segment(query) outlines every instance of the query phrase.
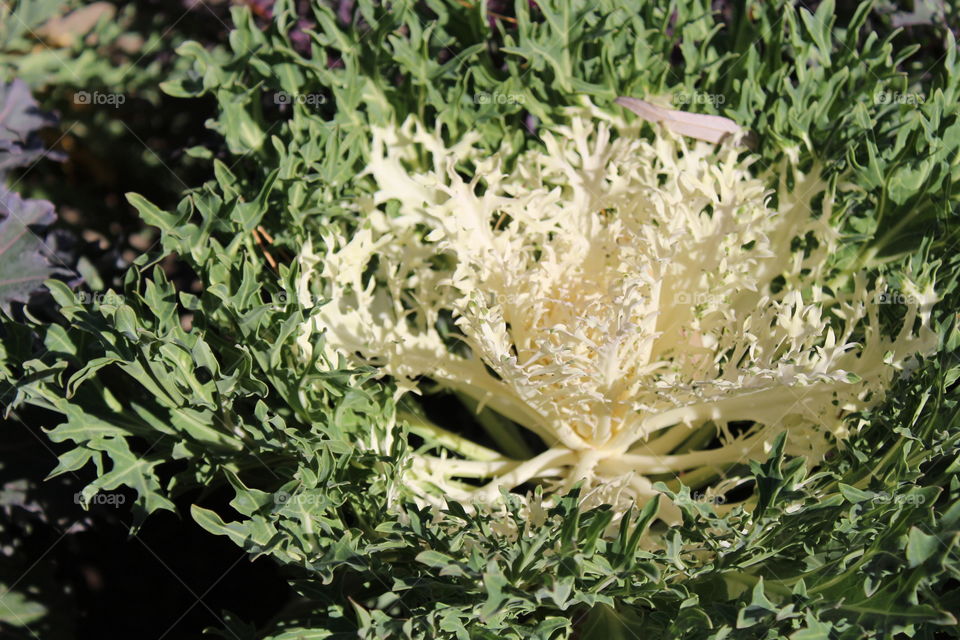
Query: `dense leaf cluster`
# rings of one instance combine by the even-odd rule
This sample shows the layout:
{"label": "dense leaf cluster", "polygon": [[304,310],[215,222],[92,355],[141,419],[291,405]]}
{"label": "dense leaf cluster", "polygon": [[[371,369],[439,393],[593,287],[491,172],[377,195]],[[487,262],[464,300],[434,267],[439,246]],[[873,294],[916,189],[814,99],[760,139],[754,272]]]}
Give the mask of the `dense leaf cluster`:
{"label": "dense leaf cluster", "polygon": [[[957,391],[960,339],[956,324],[956,215],[960,130],[956,44],[949,31],[933,28],[944,54],[917,58],[868,2],[847,16],[826,1],[814,12],[782,3],[750,3],[726,17],[712,14],[709,3],[517,2],[508,14],[489,14],[482,4],[428,1],[420,4],[358,2],[349,24],[317,2],[309,57],[288,38],[300,19],[292,1],[275,3],[273,22],[263,30],[246,9],[236,7],[229,47],[210,50],[191,42],[179,49],[193,68],[164,86],[173,96],[215,96],[220,114],[210,125],[223,136],[234,158],[212,161],[216,179],[188,192],[176,211],[163,211],[137,195],[129,197],[146,222],[162,230],[162,252],[187,260],[203,283],[202,293],[178,291],[146,255],[128,272],[123,288],[88,302],[61,284],[50,284],[62,316],[57,323],[4,324],[0,369],[9,411],[29,403],[65,416],[48,437],[74,444],[54,473],[95,465],[98,477],[84,494],[128,486],[136,490],[138,522],[188,489],[226,484],[233,492],[232,511],[195,506],[191,514],[202,526],[286,567],[301,597],[271,629],[259,632],[232,618],[223,637],[610,638],[853,638],[953,634],[960,605],[960,481]],[[609,110],[617,95],[725,96],[692,109],[724,114],[756,133],[761,161],[773,167],[786,156],[822,160],[837,183],[845,250],[835,260],[874,272],[928,274],[938,266],[940,352],[894,388],[883,407],[863,417],[868,426],[817,470],[782,455],[782,439],[766,461],[751,462],[755,499],[723,516],[678,483],[662,488],[684,511],[683,527],[658,531],[652,504],[629,516],[613,539],[601,535],[614,516],[605,507],[580,513],[573,493],[535,525],[515,514],[520,535],[514,541],[455,503],[441,514],[407,504],[399,474],[418,445],[395,415],[390,385],[337,362],[301,361],[293,347],[306,312],[295,302],[297,270],[290,258],[329,224],[354,224],[344,203],[370,194],[363,170],[371,126],[412,115],[441,126],[449,141],[476,130],[491,150],[509,138],[518,149],[540,143],[535,131],[583,95]],[[887,101],[886,94],[924,96],[924,101]],[[279,93],[311,100],[277,100]],[[889,305],[891,327],[900,310]],[[505,494],[506,509],[520,511]]]}

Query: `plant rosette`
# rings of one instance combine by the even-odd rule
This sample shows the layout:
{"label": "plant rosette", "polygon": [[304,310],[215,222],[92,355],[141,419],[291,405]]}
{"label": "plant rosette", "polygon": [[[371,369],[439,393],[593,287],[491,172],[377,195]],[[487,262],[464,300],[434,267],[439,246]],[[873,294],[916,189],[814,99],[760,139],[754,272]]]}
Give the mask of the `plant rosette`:
{"label": "plant rosette", "polygon": [[[511,160],[512,148],[485,155],[471,134],[452,144],[411,116],[398,126],[373,127],[371,159],[365,173],[376,184],[372,194],[354,205],[362,221],[354,233],[332,227],[299,255],[298,301],[312,312],[297,343],[303,358],[313,358],[316,334],[323,333],[326,359],[373,366],[395,381],[397,398],[424,390],[430,382],[465,399],[497,447],[477,442],[455,427],[437,425],[415,411],[400,411],[396,417],[425,442],[407,462],[403,485],[419,504],[443,507],[448,499],[507,516],[501,491],[520,492],[532,519],[579,484],[582,507],[611,504],[618,514],[657,495],[656,481],[674,480],[719,498],[744,480],[727,472],[768,455],[779,434],[785,434],[785,452],[815,465],[859,428],[853,415],[879,403],[895,376],[937,346],[929,315],[938,297],[932,283],[899,282],[906,314],[895,336],[881,330],[879,313],[887,283],[864,272],[846,273],[848,285],[835,291],[824,283],[839,276],[830,259],[839,242],[833,212],[836,190],[815,165],[803,171],[792,161],[756,173],[734,140],[716,145],[683,139],[659,127],[646,139],[638,126],[588,105],[570,110],[566,124],[542,132],[543,145]],[[680,509],[661,499],[658,516],[671,525],[680,521]],[[516,533],[512,518],[503,518],[505,533]]]}

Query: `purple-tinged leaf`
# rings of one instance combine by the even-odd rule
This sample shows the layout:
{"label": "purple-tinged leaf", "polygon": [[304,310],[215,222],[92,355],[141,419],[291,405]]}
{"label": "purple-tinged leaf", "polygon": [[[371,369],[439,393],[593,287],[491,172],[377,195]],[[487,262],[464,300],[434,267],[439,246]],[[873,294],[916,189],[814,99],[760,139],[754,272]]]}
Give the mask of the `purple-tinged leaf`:
{"label": "purple-tinged leaf", "polygon": [[61,270],[49,263],[47,250],[41,235],[56,218],[53,204],[46,200],[23,199],[17,194],[0,187],[0,308],[8,310],[12,301],[26,302],[31,292],[40,287],[44,281]]}
{"label": "purple-tinged leaf", "polygon": [[[36,101],[31,95],[28,85],[19,79],[15,79],[9,84],[0,84],[0,179],[9,168],[28,165],[45,153],[42,143],[36,133],[39,129],[55,125],[58,119],[51,114],[41,111]],[[60,154],[47,154],[56,159]]]}

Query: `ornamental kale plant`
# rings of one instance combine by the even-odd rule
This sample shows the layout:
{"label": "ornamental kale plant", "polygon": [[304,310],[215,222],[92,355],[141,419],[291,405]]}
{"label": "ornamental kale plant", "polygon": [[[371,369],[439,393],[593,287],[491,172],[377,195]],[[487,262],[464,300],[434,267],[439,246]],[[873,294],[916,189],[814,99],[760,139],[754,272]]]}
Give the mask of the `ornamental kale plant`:
{"label": "ornamental kale plant", "polygon": [[[360,2],[349,4],[275,2],[271,11],[234,7],[229,46],[181,45],[180,73],[162,85],[172,97],[215,99],[219,113],[208,125],[226,141],[229,159],[197,146],[187,153],[210,162],[213,180],[186,191],[178,208],[167,212],[134,192],[127,199],[162,235],[158,253],[141,256],[118,289],[88,301],[62,283],[49,282],[60,318],[5,323],[0,358],[7,412],[38,406],[63,417],[46,435],[67,448],[53,474],[96,469],[84,499],[125,486],[135,490],[135,532],[154,511],[188,509],[198,525],[282,566],[299,596],[264,629],[229,613],[214,632],[226,638],[775,638],[954,637],[960,600],[960,515],[956,226],[959,134],[957,44],[945,13],[905,31],[894,28],[904,12],[867,2],[849,9],[832,4],[660,2]],[[171,253],[191,266],[203,287],[178,291],[155,262]],[[655,118],[637,118],[623,98],[641,99]],[[734,135],[699,136],[706,122]]]}
{"label": "ornamental kale plant", "polygon": [[[936,295],[930,282],[922,289],[903,281],[908,311],[899,336],[884,337],[877,312],[883,288],[869,288],[861,272],[848,292],[832,293],[819,284],[838,238],[830,223],[833,198],[817,167],[779,179],[776,211],[769,206],[771,194],[729,147],[716,154],[708,144],[690,145],[659,133],[651,145],[617,118],[610,124],[598,109],[572,115],[570,124],[540,134],[545,147],[520,155],[511,174],[501,173],[507,148],[487,157],[466,137],[451,148],[411,119],[398,129],[374,130],[368,171],[378,189],[358,207],[362,227],[349,238],[338,234],[300,255],[299,303],[319,306],[303,336],[303,357],[312,358],[309,336],[324,334],[327,361],[358,354],[396,381],[399,395],[424,376],[534,433],[547,449],[535,455],[514,436],[514,457],[488,449],[435,425],[419,424],[418,436],[444,439],[442,456],[416,456],[405,478],[425,504],[442,507],[450,497],[465,503],[499,501],[499,492],[542,478],[547,492],[563,495],[579,483],[592,504],[612,504],[620,512],[657,494],[648,476],[688,471],[683,483],[697,488],[749,456],[763,457],[779,432],[786,432],[787,452],[816,463],[850,430],[848,416],[881,401],[895,370],[916,353],[928,353],[936,344],[928,321]],[[444,339],[441,313],[452,312],[453,340],[466,347],[460,354]],[[717,434],[717,447],[675,451],[697,433],[706,445]],[[418,149],[431,156],[425,174],[411,171]],[[679,509],[663,502],[659,516],[679,524]],[[747,420],[755,426],[735,437],[728,425]],[[480,489],[458,481],[466,478],[492,479]],[[387,215],[378,205],[399,200],[396,215]],[[453,168],[473,164],[469,184]],[[822,214],[812,218],[810,202],[819,195]],[[327,284],[311,294],[312,278]],[[809,244],[791,247],[798,235]]]}

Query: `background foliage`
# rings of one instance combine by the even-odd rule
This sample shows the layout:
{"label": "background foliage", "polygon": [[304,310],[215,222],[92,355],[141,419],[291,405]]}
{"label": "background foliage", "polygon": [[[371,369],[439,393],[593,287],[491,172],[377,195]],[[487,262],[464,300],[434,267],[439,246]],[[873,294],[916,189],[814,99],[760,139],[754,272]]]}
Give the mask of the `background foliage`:
{"label": "background foliage", "polygon": [[[955,16],[917,6],[692,2],[540,2],[298,3],[287,1],[209,10],[232,27],[197,34],[131,4],[66,47],[37,47],[35,32],[3,33],[0,70],[30,82],[45,106],[62,110],[61,132],[78,139],[63,170],[47,162],[23,180],[24,190],[81,212],[65,230],[81,236],[93,217],[133,226],[117,194],[123,191],[143,222],[159,230],[158,243],[105,270],[86,249],[63,257],[79,277],[49,284],[50,296],[4,321],[0,346],[0,392],[9,415],[42,427],[60,456],[52,476],[83,481],[82,499],[117,491],[130,496],[132,527],[146,536],[159,512],[176,511],[282,571],[295,593],[270,622],[218,615],[217,632],[228,638],[418,637],[430,638],[701,637],[773,638],[953,637],[960,604],[957,353],[955,258],[960,134]],[[443,126],[447,140],[477,130],[491,150],[510,138],[520,147],[541,144],[536,132],[585,96],[608,110],[618,95],[706,99],[687,108],[727,116],[756,133],[759,171],[790,156],[824,162],[840,190],[839,220],[846,242],[835,263],[891,273],[938,273],[940,352],[892,390],[889,401],[865,418],[871,426],[817,470],[777,454],[752,464],[758,508],[721,517],[680,487],[663,488],[686,512],[683,528],[665,532],[666,548],[640,546],[653,510],[639,511],[614,541],[598,537],[612,515],[603,509],[578,514],[571,495],[552,512],[548,523],[511,544],[454,504],[445,514],[387,508],[398,492],[397,471],[410,450],[402,426],[393,424],[390,388],[364,372],[322,367],[292,357],[291,344],[304,312],[292,302],[298,249],[330,223],[354,223],[341,203],[368,193],[371,185],[355,176],[364,168],[370,126],[411,114]],[[113,186],[58,179],[79,159],[77,148],[108,160]],[[152,108],[76,110],[77,90],[127,96]],[[42,602],[63,596],[49,586],[22,597],[24,610],[8,624],[43,625]],[[384,457],[358,445],[391,435],[396,449]],[[18,3],[15,11],[64,11],[61,3]],[[128,54],[117,41],[131,33],[142,36],[141,50]],[[134,246],[107,222],[108,245]],[[157,146],[133,143],[154,134],[164,138]],[[912,15],[919,23],[895,30]],[[893,325],[898,308],[884,308]]]}

